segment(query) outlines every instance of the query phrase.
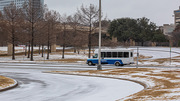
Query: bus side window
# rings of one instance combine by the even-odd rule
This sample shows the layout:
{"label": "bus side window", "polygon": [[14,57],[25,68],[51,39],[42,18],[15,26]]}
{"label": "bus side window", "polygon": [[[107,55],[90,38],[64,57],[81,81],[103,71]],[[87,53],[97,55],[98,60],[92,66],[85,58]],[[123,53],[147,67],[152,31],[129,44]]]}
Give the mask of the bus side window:
{"label": "bus side window", "polygon": [[123,57],[123,52],[118,52],[118,57],[121,58]]}
{"label": "bus side window", "polygon": [[105,58],[106,57],[106,53],[105,52],[101,52],[101,58]]}
{"label": "bus side window", "polygon": [[124,56],[125,58],[129,58],[129,52],[124,52]]}
{"label": "bus side window", "polygon": [[117,58],[117,52],[112,52],[112,56],[113,58]]}
{"label": "bus side window", "polygon": [[133,57],[133,52],[131,52],[131,57]]}
{"label": "bus side window", "polygon": [[107,57],[110,58],[111,58],[111,52],[107,52]]}
{"label": "bus side window", "polygon": [[105,52],[105,58],[107,58],[107,52]]}

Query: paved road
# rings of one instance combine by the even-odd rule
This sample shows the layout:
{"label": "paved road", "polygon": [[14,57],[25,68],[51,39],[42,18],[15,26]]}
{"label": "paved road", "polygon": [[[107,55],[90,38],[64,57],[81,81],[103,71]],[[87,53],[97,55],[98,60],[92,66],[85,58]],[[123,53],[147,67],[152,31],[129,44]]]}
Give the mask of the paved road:
{"label": "paved road", "polygon": [[[19,86],[18,87],[4,92],[0,92],[0,99],[3,101],[114,101],[116,100],[137,92],[143,89],[144,88],[140,85],[132,82],[112,79],[102,78],[92,77],[88,77],[74,76],[68,75],[52,74],[42,73],[42,71],[57,70],[64,70],[68,71],[81,70],[96,70],[96,67],[91,67],[84,65],[69,65],[47,64],[32,64],[10,63],[0,63],[0,75],[2,75],[10,77],[17,80],[19,84]],[[103,68],[111,68],[107,66]]]}

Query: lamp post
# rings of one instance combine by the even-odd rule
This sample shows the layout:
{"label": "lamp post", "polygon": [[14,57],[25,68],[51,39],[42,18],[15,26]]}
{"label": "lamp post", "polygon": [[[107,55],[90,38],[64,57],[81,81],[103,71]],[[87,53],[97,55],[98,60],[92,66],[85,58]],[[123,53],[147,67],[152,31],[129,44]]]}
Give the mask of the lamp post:
{"label": "lamp post", "polygon": [[99,0],[99,45],[98,58],[98,63],[97,70],[102,70],[101,61],[101,0]]}

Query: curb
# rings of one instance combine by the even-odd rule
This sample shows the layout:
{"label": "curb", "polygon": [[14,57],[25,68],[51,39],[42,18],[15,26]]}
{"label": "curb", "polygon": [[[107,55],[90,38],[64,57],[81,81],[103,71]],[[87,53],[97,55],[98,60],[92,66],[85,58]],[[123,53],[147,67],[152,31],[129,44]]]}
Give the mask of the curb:
{"label": "curb", "polygon": [[[14,88],[18,86],[18,82],[17,81],[13,79],[15,83],[7,87],[0,89],[0,93],[1,92]],[[12,79],[11,77],[10,79]],[[9,77],[8,76],[8,78],[9,78]]]}

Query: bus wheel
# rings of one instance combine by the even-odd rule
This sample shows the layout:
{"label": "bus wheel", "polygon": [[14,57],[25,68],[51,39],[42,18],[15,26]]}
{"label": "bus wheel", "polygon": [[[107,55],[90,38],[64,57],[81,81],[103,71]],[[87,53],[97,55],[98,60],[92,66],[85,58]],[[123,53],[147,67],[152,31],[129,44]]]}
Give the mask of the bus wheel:
{"label": "bus wheel", "polygon": [[90,60],[88,63],[89,66],[92,66],[93,64]]}
{"label": "bus wheel", "polygon": [[118,61],[117,63],[116,61],[115,66],[120,66],[121,65]]}

